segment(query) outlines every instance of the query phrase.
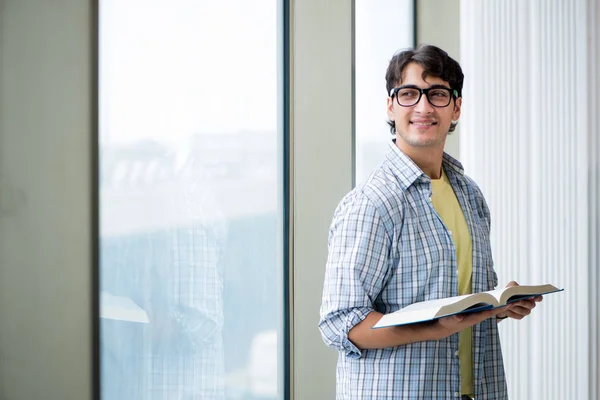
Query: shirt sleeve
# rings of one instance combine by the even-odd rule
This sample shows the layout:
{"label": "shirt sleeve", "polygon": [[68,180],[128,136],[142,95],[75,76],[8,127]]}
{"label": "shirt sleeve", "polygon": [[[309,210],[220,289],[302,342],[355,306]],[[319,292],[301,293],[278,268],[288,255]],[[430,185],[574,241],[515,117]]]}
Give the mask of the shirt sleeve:
{"label": "shirt sleeve", "polygon": [[171,311],[183,334],[187,336],[190,343],[197,347],[216,340],[215,335],[222,328],[222,283],[218,268],[218,245],[213,231],[207,227],[199,226],[179,229],[173,244],[173,251],[177,254],[173,268],[174,275],[171,279],[177,289],[173,289],[173,306]]}
{"label": "shirt sleeve", "polygon": [[374,205],[364,194],[359,193],[351,196],[341,202],[334,215],[329,234],[328,251],[319,326],[320,331],[325,343],[352,358],[359,358],[362,352],[348,339],[348,332],[374,310],[373,303],[385,285],[389,277],[389,257],[391,241],[379,213]]}
{"label": "shirt sleeve", "polygon": [[172,247],[170,251],[174,259],[170,266],[168,282],[171,282],[171,313],[182,333],[193,347],[197,348],[216,341],[223,324],[223,303],[222,298],[223,286],[221,266],[226,231],[225,222],[212,221],[204,216],[209,213],[213,215],[218,210],[212,195],[195,182],[189,182],[181,191],[181,195],[173,199],[182,220],[189,221],[191,225],[175,228],[170,243]]}

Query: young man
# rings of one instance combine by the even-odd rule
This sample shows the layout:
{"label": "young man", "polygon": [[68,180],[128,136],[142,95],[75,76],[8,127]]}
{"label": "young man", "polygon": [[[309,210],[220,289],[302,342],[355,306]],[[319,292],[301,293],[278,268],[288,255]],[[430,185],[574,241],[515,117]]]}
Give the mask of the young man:
{"label": "young man", "polygon": [[491,290],[498,284],[493,266],[490,241],[490,214],[483,195],[475,183],[464,174],[461,164],[443,151],[447,135],[455,128],[461,113],[463,74],[459,64],[436,46],[423,46],[418,49],[397,53],[390,62],[386,73],[388,122],[394,135],[387,157],[368,179],[344,197],[335,211],[329,235],[329,248],[319,327],[325,343],[339,351],[337,374],[337,399],[441,399],[452,398],[507,399],[507,391],[497,326],[498,320],[508,317],[520,319],[529,314],[540,297],[515,303],[505,308],[449,317],[432,322],[373,330],[372,326],[384,315],[416,302]]}

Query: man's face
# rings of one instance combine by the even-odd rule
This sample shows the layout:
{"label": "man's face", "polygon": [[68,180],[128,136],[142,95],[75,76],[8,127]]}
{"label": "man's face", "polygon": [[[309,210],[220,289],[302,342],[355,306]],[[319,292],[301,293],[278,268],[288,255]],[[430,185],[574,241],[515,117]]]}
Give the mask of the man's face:
{"label": "man's face", "polygon": [[[412,150],[443,147],[450,127],[451,121],[459,118],[462,99],[452,99],[447,107],[434,107],[423,94],[417,104],[409,107],[399,106],[396,97],[387,99],[387,108],[388,118],[396,124],[396,144],[403,150]],[[434,85],[440,85],[449,88],[449,83],[437,77],[427,76],[425,81],[422,77],[423,69],[419,64],[412,62],[404,68],[401,86],[413,85],[424,90]]]}

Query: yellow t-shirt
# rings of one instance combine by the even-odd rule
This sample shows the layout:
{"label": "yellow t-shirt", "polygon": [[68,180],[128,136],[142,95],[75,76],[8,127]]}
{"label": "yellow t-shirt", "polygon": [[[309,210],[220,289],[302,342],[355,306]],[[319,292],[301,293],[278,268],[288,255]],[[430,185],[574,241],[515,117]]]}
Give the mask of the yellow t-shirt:
{"label": "yellow t-shirt", "polygon": [[[459,203],[443,168],[441,179],[432,180],[432,204],[451,234],[456,250],[456,255],[458,270],[458,295],[470,294],[472,290],[472,242],[467,223]],[[460,362],[461,382],[461,390],[462,394],[473,395],[473,367],[472,344],[472,327],[459,333],[459,350],[458,354]]]}

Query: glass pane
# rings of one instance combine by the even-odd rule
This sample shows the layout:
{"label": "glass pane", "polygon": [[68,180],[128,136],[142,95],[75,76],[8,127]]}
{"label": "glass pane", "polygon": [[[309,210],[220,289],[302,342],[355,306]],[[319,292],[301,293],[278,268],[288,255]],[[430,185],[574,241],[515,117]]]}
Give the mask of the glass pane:
{"label": "glass pane", "polygon": [[283,227],[282,92],[281,5],[279,1],[145,0],[100,0],[100,206],[101,380],[103,400],[162,399],[282,399],[283,351]]}
{"label": "glass pane", "polygon": [[385,74],[389,61],[396,51],[413,46],[414,38],[413,30],[414,22],[413,0],[355,0],[355,79],[356,183],[363,182],[383,159],[388,150],[387,143],[392,137],[387,124]]}

